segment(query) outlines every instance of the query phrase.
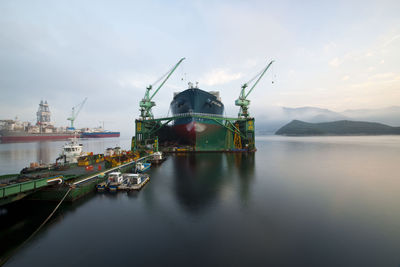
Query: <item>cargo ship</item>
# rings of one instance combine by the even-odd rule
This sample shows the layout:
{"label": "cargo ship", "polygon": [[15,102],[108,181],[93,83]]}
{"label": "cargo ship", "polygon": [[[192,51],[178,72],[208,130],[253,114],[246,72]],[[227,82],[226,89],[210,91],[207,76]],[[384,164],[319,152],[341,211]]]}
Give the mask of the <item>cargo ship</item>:
{"label": "cargo ship", "polygon": [[96,128],[96,129],[84,131],[81,134],[81,138],[103,138],[116,137],[120,137],[120,132],[108,131],[106,131],[101,128]]}
{"label": "cargo ship", "polygon": [[79,138],[81,137],[85,138],[112,137],[120,137],[120,132],[111,132],[102,130],[86,128],[78,130],[70,130],[66,127],[55,127],[51,121],[51,113],[47,101],[42,100],[39,105],[39,108],[36,114],[37,118],[36,124],[33,125],[29,122],[20,122],[17,117],[15,120],[0,120],[0,140],[2,143],[21,142],[56,140],[67,140],[75,136]]}
{"label": "cargo ship", "polygon": [[193,117],[189,114],[197,115],[200,114],[208,116],[217,116],[222,117],[224,112],[224,105],[222,102],[218,91],[212,91],[208,92],[200,89],[189,82],[189,89],[183,91],[175,94],[170,105],[171,110],[174,116],[185,115],[184,117],[175,119],[172,127],[181,144],[185,143],[189,145],[196,145],[197,142],[207,138],[206,143],[213,141],[214,144],[216,140],[225,140],[225,132],[222,125],[216,120],[205,118]]}

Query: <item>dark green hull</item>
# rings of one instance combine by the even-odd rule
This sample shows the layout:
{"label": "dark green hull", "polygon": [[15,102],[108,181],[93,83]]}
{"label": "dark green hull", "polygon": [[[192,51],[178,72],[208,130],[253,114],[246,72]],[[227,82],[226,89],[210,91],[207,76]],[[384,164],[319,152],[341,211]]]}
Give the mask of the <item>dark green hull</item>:
{"label": "dark green hull", "polygon": [[[72,202],[83,197],[83,196],[87,195],[96,191],[96,185],[106,180],[106,176],[102,177],[98,177],[85,182],[81,183],[77,185],[72,184],[78,180],[76,179],[72,180],[65,184],[50,186],[42,189],[28,196],[26,199],[30,200],[53,201],[60,201],[68,191],[71,186],[73,188],[66,197],[65,201]],[[121,167],[118,169],[122,172],[127,172],[131,170],[132,166],[128,164],[128,166]]]}

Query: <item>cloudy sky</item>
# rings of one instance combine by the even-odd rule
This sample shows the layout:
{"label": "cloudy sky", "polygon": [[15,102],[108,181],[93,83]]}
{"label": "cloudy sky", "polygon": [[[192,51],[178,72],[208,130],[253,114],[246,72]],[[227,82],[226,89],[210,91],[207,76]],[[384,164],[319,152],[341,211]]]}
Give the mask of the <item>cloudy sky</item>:
{"label": "cloudy sky", "polygon": [[53,114],[52,119],[58,126],[66,125],[72,107],[89,97],[76,122],[77,127],[96,126],[103,120],[107,129],[121,131],[123,135],[133,135],[133,121],[139,115],[138,104],[144,93],[145,87],[158,79],[182,57],[187,58],[154,99],[157,104],[153,111],[157,117],[167,115],[173,92],[186,89],[187,81],[199,82],[199,87],[206,90],[219,90],[228,115],[236,115],[238,110],[234,105],[242,84],[250,79],[274,58],[275,63],[251,95],[250,113],[255,116],[267,112],[269,107],[283,106],[290,107],[314,106],[339,111],[362,108],[379,108],[400,105],[400,1],[163,1],[35,1],[1,0],[0,5],[0,119],[19,117],[21,120],[34,121],[40,99],[47,100]]}

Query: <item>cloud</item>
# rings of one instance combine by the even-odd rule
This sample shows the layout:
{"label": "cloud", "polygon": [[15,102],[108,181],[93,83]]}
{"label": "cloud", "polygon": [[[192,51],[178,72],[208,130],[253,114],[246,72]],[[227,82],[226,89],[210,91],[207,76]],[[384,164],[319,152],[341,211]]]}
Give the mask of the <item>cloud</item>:
{"label": "cloud", "polygon": [[200,82],[210,86],[217,85],[225,84],[235,80],[241,79],[242,75],[241,73],[230,73],[229,70],[225,69],[218,68],[211,71],[205,74],[203,78],[200,79]]}
{"label": "cloud", "polygon": [[341,61],[338,57],[336,57],[330,61],[329,64],[330,66],[335,67],[339,67],[337,66],[341,65],[342,62]]}
{"label": "cloud", "polygon": [[350,79],[350,76],[348,75],[346,75],[342,77],[342,81],[346,81]]}

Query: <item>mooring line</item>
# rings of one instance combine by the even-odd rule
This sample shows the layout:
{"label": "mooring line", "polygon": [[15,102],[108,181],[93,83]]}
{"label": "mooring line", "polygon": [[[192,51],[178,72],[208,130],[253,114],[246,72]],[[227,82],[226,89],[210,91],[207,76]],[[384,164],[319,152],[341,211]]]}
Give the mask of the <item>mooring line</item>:
{"label": "mooring line", "polygon": [[29,236],[26,240],[7,256],[3,259],[0,259],[0,266],[4,265],[6,262],[30,240],[35,236],[48,221],[54,214],[61,204],[65,199],[69,193],[72,189],[71,186],[69,189],[61,200],[52,212],[38,228]]}

